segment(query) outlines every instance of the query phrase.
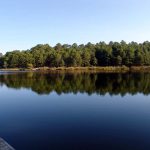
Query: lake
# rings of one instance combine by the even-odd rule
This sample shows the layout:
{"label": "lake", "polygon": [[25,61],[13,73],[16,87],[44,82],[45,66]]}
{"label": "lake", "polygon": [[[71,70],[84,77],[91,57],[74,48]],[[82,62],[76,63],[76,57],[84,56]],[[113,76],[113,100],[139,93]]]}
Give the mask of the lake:
{"label": "lake", "polygon": [[17,150],[146,150],[150,149],[150,95],[150,74],[146,73],[127,73],[121,74],[111,73],[107,74],[97,73],[51,73],[25,72],[27,73],[0,72],[0,137],[4,139]]}

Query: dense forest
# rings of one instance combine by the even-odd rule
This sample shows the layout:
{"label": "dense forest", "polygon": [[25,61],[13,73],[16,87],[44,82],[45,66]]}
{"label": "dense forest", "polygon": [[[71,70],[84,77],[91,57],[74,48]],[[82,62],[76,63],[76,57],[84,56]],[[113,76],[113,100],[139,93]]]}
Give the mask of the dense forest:
{"label": "dense forest", "polygon": [[57,94],[68,93],[75,93],[73,94],[82,93],[86,93],[90,95],[93,94],[103,95],[107,94],[114,95],[120,95],[125,96],[123,95],[129,94],[134,95],[138,93],[142,93],[146,95],[150,95],[150,74],[148,73],[125,73],[121,74],[115,73],[108,74],[104,73],[71,73],[54,73],[50,74],[45,72],[28,72],[24,73],[11,73],[7,74],[4,73],[0,75],[0,86],[6,85],[9,88],[13,88],[18,89],[25,88],[30,89],[35,92],[41,95],[42,94],[49,94],[52,92],[56,92]]}
{"label": "dense forest", "polygon": [[56,46],[52,47],[47,44],[41,45],[43,44],[40,44],[34,47],[29,50],[16,50],[11,52],[7,52],[4,56],[0,57],[0,67],[3,68],[26,68],[41,67],[45,66],[50,67],[78,67],[83,66],[81,67],[90,66],[123,66],[121,65],[129,66],[133,66],[150,65],[150,42],[146,41],[146,42],[140,44],[135,42],[127,43],[123,41],[119,42],[111,42],[108,44],[104,43],[106,42],[102,42],[95,44],[89,43],[85,45],[77,45],[76,43],[71,45],[66,45],[68,44],[61,45],[59,42]]}

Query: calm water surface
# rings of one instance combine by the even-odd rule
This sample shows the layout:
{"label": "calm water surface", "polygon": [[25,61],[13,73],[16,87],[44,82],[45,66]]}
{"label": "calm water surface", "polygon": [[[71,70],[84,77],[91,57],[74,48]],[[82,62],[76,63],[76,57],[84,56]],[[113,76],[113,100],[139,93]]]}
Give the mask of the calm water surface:
{"label": "calm water surface", "polygon": [[53,74],[43,73],[8,73],[0,72],[0,137],[4,138],[5,140],[17,150],[146,150],[150,149],[150,95],[150,74],[89,74],[85,73],[67,74],[57,73]]}

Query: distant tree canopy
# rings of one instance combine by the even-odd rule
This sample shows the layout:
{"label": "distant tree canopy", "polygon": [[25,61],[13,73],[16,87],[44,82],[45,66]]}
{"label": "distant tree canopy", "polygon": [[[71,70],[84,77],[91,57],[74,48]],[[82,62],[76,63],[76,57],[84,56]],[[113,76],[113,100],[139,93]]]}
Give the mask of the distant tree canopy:
{"label": "distant tree canopy", "polygon": [[29,50],[25,50],[23,51],[17,50],[10,52],[8,52],[4,55],[0,57],[0,67],[3,68],[22,68],[41,67],[45,66],[50,67],[78,67],[83,66],[81,67],[92,66],[123,66],[121,65],[130,66],[135,66],[146,65],[150,65],[150,42],[147,41],[143,43],[139,44],[135,42],[127,43],[123,41],[119,42],[111,42],[108,44],[104,43],[106,42],[102,42],[95,44],[89,43],[85,45],[78,45],[75,43],[71,45],[66,45],[68,44],[61,45],[59,42],[56,46],[52,47],[47,44],[44,45],[40,44],[34,47]]}

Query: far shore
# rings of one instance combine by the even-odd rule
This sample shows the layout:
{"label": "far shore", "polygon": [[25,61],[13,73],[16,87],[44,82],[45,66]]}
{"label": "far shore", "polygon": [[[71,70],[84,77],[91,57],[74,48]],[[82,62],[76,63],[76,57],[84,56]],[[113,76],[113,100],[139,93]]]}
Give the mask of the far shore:
{"label": "far shore", "polygon": [[31,68],[10,68],[0,69],[0,71],[12,71],[16,72],[25,71],[42,72],[44,71],[51,72],[100,72],[105,73],[114,72],[118,73],[123,72],[150,72],[150,66],[134,66],[130,67],[124,66],[109,66],[105,67],[52,67],[54,68],[47,67]]}

